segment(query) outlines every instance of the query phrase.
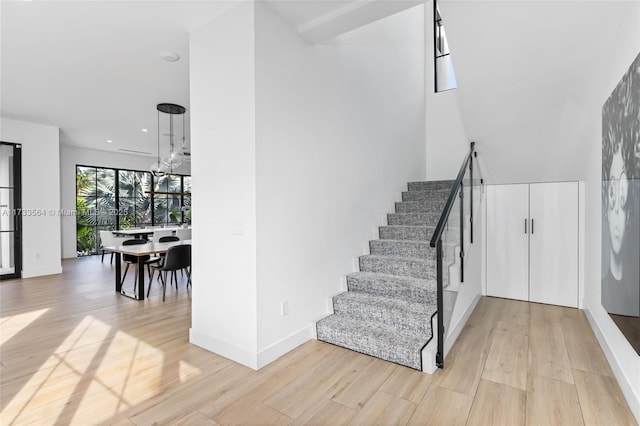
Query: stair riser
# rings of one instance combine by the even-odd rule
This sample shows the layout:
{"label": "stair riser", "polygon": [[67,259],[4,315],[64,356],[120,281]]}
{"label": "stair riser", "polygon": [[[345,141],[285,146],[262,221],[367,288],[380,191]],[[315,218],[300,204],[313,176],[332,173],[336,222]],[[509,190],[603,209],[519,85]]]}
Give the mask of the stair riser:
{"label": "stair riser", "polygon": [[400,240],[421,241],[429,241],[433,234],[435,227],[428,228],[426,227],[420,227],[396,226],[392,227],[388,226],[379,227],[379,238],[382,239]]}
{"label": "stair riser", "polygon": [[435,263],[435,259],[418,260],[410,259],[389,259],[371,258],[364,256],[359,258],[360,271],[367,272],[372,272],[385,274],[427,279],[436,279]]}
{"label": "stair riser", "polygon": [[346,301],[337,297],[333,300],[334,312],[336,314],[346,316],[369,323],[379,323],[389,325],[401,330],[417,334],[426,335],[431,335],[430,322],[430,315],[422,313],[408,312],[404,310],[395,309],[373,306],[354,302],[353,300]]}
{"label": "stair riser", "polygon": [[402,192],[402,202],[413,201],[425,201],[442,202],[446,202],[450,194],[448,191],[442,190],[437,191],[412,191]]}
{"label": "stair riser", "polygon": [[375,279],[371,279],[355,276],[347,276],[347,286],[350,291],[358,291],[364,293],[380,296],[403,299],[404,300],[419,301],[430,304],[436,304],[437,300],[437,294],[435,284],[425,287],[420,287],[396,282],[389,280]]}
{"label": "stair riser", "polygon": [[369,244],[371,254],[376,255],[416,258],[422,259],[435,256],[435,250],[430,247],[428,242],[424,241],[416,241],[404,242],[384,240],[372,240]]}
{"label": "stair riser", "polygon": [[334,344],[340,346],[381,359],[419,370],[421,369],[421,353],[390,345],[376,344],[372,345],[370,341],[365,337],[343,332],[327,326],[321,321],[317,323],[317,334],[318,340]]}
{"label": "stair riser", "polygon": [[[414,213],[392,214],[387,214],[387,223],[391,226],[430,226],[435,227],[440,219],[441,212],[435,212],[431,213]],[[450,221],[458,220],[456,215],[452,214],[449,218]]]}
{"label": "stair riser", "polygon": [[452,181],[439,181],[433,182],[435,181],[427,182],[408,182],[408,190],[411,191],[437,190],[451,190],[455,181],[451,180]]}
{"label": "stair riser", "polygon": [[421,201],[417,201],[395,202],[395,213],[416,213],[437,212],[441,213],[445,205],[445,201],[436,201],[425,200]]}

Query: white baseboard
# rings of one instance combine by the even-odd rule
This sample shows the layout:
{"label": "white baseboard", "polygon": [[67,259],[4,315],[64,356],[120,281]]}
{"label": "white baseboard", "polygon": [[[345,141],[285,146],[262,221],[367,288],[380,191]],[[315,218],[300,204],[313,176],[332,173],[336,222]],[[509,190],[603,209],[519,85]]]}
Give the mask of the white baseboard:
{"label": "white baseboard", "polygon": [[243,365],[256,370],[258,369],[258,361],[257,353],[238,346],[229,342],[223,340],[197,331],[190,327],[189,334],[189,341],[193,344]]}
{"label": "white baseboard", "polygon": [[22,278],[29,278],[50,275],[61,274],[63,271],[61,265],[56,267],[45,268],[33,269],[23,269],[22,274]]}
{"label": "white baseboard", "polygon": [[[422,372],[429,374],[434,374],[437,369],[436,363],[437,345],[437,336],[434,336],[430,342],[423,349],[421,354],[422,358]],[[437,319],[433,321],[437,324]]]}
{"label": "white baseboard", "polygon": [[198,346],[255,370],[262,368],[275,360],[285,354],[311,339],[313,326],[310,324],[302,329],[271,345],[263,350],[256,353],[221,339],[201,333],[191,328],[190,331],[190,343]]}
{"label": "white baseboard", "polygon": [[278,358],[313,338],[315,327],[315,323],[309,325],[298,331],[293,333],[285,338],[269,346],[263,350],[258,352],[257,361],[257,368],[259,369],[274,361]]}
{"label": "white baseboard", "polygon": [[445,344],[444,351],[446,356],[453,345],[459,336],[479,301],[481,297],[481,294],[476,294],[473,300],[469,304],[457,323],[453,326],[452,328],[450,324],[450,329],[445,340]]}
{"label": "white baseboard", "polygon": [[615,377],[630,408],[637,421],[640,423],[640,400],[638,396],[634,394],[633,387],[624,373],[607,340],[590,310],[585,306],[584,312],[605,355],[611,367]]}

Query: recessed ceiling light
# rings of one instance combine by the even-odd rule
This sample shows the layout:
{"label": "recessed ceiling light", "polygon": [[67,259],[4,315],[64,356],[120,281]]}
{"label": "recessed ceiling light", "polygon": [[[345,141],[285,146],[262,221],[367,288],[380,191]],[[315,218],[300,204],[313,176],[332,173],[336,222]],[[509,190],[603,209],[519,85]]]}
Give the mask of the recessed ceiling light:
{"label": "recessed ceiling light", "polygon": [[105,141],[108,143],[112,143],[114,141],[110,140]]}
{"label": "recessed ceiling light", "polygon": [[141,130],[141,131],[146,133],[147,131],[148,133],[148,129],[144,128],[142,129]]}
{"label": "recessed ceiling light", "polygon": [[176,53],[175,52],[165,51],[166,52],[161,52],[160,55],[164,60],[171,62],[176,62],[180,60],[180,56]]}

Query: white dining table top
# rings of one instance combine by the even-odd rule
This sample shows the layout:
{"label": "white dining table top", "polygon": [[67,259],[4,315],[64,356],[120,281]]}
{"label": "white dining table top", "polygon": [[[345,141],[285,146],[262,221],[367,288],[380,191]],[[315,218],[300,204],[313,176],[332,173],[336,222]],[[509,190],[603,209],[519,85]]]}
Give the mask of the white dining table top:
{"label": "white dining table top", "polygon": [[118,253],[136,256],[142,256],[154,254],[165,253],[170,247],[178,245],[191,244],[191,240],[178,240],[180,241],[164,242],[160,243],[156,242],[149,242],[144,244],[130,245],[122,245],[105,247],[105,249],[113,252]]}

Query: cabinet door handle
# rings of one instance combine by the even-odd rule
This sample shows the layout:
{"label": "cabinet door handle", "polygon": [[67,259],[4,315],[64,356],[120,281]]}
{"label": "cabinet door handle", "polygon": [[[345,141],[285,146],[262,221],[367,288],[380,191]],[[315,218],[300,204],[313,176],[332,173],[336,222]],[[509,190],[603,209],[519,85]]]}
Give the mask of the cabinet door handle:
{"label": "cabinet door handle", "polygon": [[531,234],[535,233],[534,232],[534,219],[531,219]]}
{"label": "cabinet door handle", "polygon": [[524,222],[524,233],[527,234],[527,220],[525,217]]}

